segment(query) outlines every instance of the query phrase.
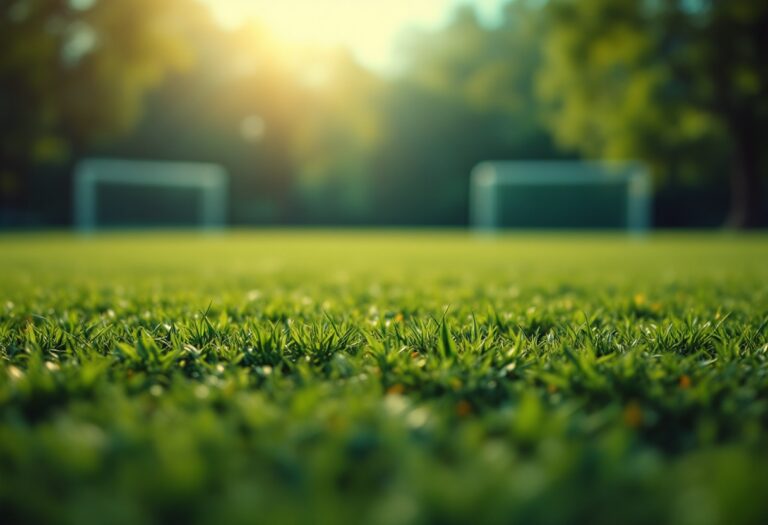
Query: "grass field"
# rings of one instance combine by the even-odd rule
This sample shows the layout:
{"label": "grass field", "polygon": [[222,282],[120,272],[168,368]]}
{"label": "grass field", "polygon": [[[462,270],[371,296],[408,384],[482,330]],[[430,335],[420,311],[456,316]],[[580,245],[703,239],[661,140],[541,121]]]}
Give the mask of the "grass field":
{"label": "grass field", "polygon": [[82,238],[63,235],[0,235],[0,522],[7,523],[512,523],[599,523],[742,524],[768,521],[768,237],[682,234],[635,240],[611,236],[516,236],[491,239],[444,232],[379,233],[274,231],[201,237],[190,234],[117,235]]}

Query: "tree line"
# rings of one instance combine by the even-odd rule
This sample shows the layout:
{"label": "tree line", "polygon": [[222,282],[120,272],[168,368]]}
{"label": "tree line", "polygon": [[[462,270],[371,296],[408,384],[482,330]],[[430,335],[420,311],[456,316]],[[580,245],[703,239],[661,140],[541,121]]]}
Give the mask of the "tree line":
{"label": "tree line", "polygon": [[224,30],[196,0],[14,0],[0,18],[0,224],[67,224],[71,219],[70,190],[73,165],[83,157],[97,156],[219,162],[231,172],[231,219],[234,224],[303,224],[465,225],[470,168],[482,160],[564,158],[643,159],[653,168],[656,188],[655,222],[662,226],[714,226],[725,222],[736,229],[765,225],[766,155],[760,139],[768,132],[768,64],[763,55],[768,46],[768,4],[746,0],[511,0],[496,26],[483,25],[470,6],[457,9],[448,25],[433,31],[412,32],[399,49],[400,72],[386,76],[364,68],[345,48],[297,49],[280,41],[256,23]]}

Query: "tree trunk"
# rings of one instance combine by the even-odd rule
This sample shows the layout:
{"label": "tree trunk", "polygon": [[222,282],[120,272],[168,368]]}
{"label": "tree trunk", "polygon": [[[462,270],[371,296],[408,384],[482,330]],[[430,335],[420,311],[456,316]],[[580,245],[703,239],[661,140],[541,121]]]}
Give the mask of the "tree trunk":
{"label": "tree trunk", "polygon": [[738,130],[742,132],[735,137],[735,148],[730,179],[731,198],[729,215],[725,226],[734,229],[753,229],[763,225],[763,189],[761,180],[759,150],[755,141],[755,134]]}

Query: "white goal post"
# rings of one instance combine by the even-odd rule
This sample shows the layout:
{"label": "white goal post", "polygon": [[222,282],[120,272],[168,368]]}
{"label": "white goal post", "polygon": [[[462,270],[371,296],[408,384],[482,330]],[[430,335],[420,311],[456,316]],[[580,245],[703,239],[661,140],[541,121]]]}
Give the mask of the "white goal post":
{"label": "white goal post", "polygon": [[650,172],[644,164],[636,162],[600,161],[503,161],[499,162],[484,162],[475,167],[470,176],[469,217],[470,226],[479,231],[493,231],[505,228],[548,228],[552,229],[573,228],[598,229],[602,228],[625,229],[632,233],[642,233],[648,231],[651,222],[652,190]]}
{"label": "white goal post", "polygon": [[[76,228],[84,232],[106,227],[165,226],[169,225],[207,229],[217,229],[225,226],[227,215],[228,175],[222,167],[214,164],[181,162],[104,159],[88,159],[79,163],[75,171],[73,192],[74,220]],[[105,197],[104,192],[111,192],[111,200]],[[186,199],[180,202],[181,195]]]}

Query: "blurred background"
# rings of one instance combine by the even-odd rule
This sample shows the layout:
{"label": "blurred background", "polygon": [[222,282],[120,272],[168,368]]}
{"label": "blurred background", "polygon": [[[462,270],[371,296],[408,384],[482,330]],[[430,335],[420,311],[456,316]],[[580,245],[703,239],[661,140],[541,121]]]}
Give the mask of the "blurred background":
{"label": "blurred background", "polygon": [[639,160],[651,169],[653,185],[652,223],[658,227],[757,227],[767,225],[766,191],[768,120],[768,3],[747,0],[481,0],[474,2],[433,0],[2,0],[0,18],[0,229],[68,227],[75,219],[73,191],[75,167],[84,159],[103,158],[204,162],[222,166],[228,174],[227,225],[310,225],[465,226],[468,220],[470,171],[485,160],[558,159]]}

